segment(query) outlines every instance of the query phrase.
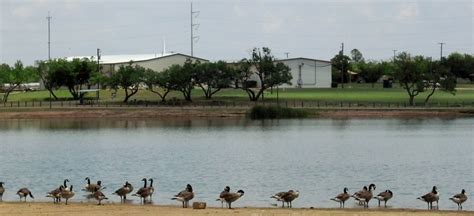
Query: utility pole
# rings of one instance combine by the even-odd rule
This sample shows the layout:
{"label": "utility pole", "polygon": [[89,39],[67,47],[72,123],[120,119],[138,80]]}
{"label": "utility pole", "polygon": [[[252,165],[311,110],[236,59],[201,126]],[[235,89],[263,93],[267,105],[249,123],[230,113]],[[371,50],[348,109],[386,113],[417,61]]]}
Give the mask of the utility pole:
{"label": "utility pole", "polygon": [[191,56],[193,56],[194,42],[194,40],[199,38],[198,36],[194,36],[194,28],[199,26],[199,24],[193,22],[193,19],[196,13],[196,16],[199,15],[199,11],[193,11],[192,1],[191,3],[191,9],[190,13],[191,25],[190,23],[191,31],[191,39],[190,37],[191,43]]}
{"label": "utility pole", "polygon": [[[100,66],[101,52],[100,48],[97,48],[97,72],[100,73]],[[100,93],[100,80],[97,84],[97,103],[99,103]]]}
{"label": "utility pole", "polygon": [[[52,60],[51,59],[50,50],[50,22],[52,18],[50,15],[50,11],[48,11],[48,16],[46,18],[48,21],[48,61]],[[49,92],[49,109],[53,108],[52,107],[52,97],[51,93],[52,89],[50,89]]]}
{"label": "utility pole", "polygon": [[344,88],[344,43],[342,43],[341,50],[340,54],[341,52],[341,87]]}
{"label": "utility pole", "polygon": [[393,60],[395,63],[396,54],[397,50],[392,50],[393,52]]}
{"label": "utility pole", "polygon": [[52,18],[50,15],[50,11],[48,11],[48,16],[46,18],[48,21],[48,60],[52,59],[51,58],[50,53],[50,22]]}
{"label": "utility pole", "polygon": [[289,53],[291,52],[284,52],[284,55],[285,53],[287,60],[289,57]]}
{"label": "utility pole", "polygon": [[442,60],[443,54],[443,45],[446,43],[441,42],[437,43],[440,44],[440,60]]}

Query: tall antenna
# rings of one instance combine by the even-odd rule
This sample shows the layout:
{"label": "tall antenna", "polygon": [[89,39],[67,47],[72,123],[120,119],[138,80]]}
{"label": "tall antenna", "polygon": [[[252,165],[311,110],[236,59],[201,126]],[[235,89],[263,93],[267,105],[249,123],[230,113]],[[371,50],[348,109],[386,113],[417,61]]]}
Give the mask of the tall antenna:
{"label": "tall antenna", "polygon": [[441,42],[437,43],[440,44],[440,60],[442,60],[443,54],[443,45],[446,43]]}
{"label": "tall antenna", "polygon": [[192,1],[191,3],[191,9],[190,13],[191,23],[190,28],[191,26],[191,56],[193,56],[194,42],[195,39],[199,39],[199,36],[194,36],[194,28],[196,28],[196,31],[199,26],[199,24],[193,22],[194,16],[198,16],[200,12],[198,11],[193,11]]}
{"label": "tall antenna", "polygon": [[52,18],[50,15],[50,11],[48,11],[48,17],[46,17],[48,21],[48,60],[52,59],[51,58],[50,53],[50,43],[51,45],[50,40],[50,22]]}

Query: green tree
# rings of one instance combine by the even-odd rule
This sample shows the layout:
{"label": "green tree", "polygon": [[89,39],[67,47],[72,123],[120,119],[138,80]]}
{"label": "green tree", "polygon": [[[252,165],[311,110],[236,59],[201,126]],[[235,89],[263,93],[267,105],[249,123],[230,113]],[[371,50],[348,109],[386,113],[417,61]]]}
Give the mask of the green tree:
{"label": "green tree", "polygon": [[356,63],[363,62],[365,61],[363,56],[361,52],[357,49],[353,49],[352,51],[351,49],[351,58],[353,62],[358,62]]}
{"label": "green tree", "polygon": [[468,78],[472,80],[472,76],[474,73],[474,57],[468,54],[452,53],[447,58],[443,58],[443,64],[448,67],[451,72],[457,77],[461,78],[468,79]]}
{"label": "green tree", "polygon": [[212,96],[223,88],[229,87],[232,82],[236,79],[236,72],[223,61],[219,61],[215,63],[202,63],[197,66],[194,76],[194,80],[197,85],[201,88],[205,95],[205,99],[211,99]]}
{"label": "green tree", "polygon": [[342,78],[341,76],[337,76],[341,79],[336,80],[336,82],[340,82],[343,88],[343,84],[346,82],[348,82],[348,75],[347,71],[349,70],[350,62],[351,59],[348,56],[339,54],[337,55],[336,55],[331,59],[333,74],[338,73],[342,74]]}
{"label": "green tree", "polygon": [[162,103],[166,101],[166,97],[171,90],[172,87],[170,83],[170,75],[169,70],[163,70],[165,71],[159,73],[154,71],[150,69],[145,70],[144,78],[144,82],[147,86],[147,89],[152,92],[156,94],[160,97]]}
{"label": "green tree", "polygon": [[23,63],[18,60],[13,67],[8,66],[10,65],[4,64],[0,65],[0,84],[3,84],[3,89],[4,93],[2,99],[3,102],[7,102],[10,93],[22,84],[33,81],[35,80],[36,76],[34,75],[35,71],[35,67],[24,67]]}
{"label": "green tree", "polygon": [[394,77],[406,91],[409,97],[409,105],[414,106],[414,99],[419,93],[424,91],[424,80],[425,78],[424,73],[426,73],[428,69],[428,66],[425,61],[424,57],[420,56],[412,57],[409,53],[403,52],[396,56],[394,63],[396,65]]}
{"label": "green tree", "polygon": [[450,93],[454,95],[456,90],[455,91],[456,85],[456,76],[450,72],[449,68],[444,65],[439,61],[433,62],[430,61],[429,72],[425,74],[425,79],[424,83],[425,91],[429,91],[424,102],[426,106],[429,102],[430,98],[434,95],[435,91],[439,89]]}
{"label": "green tree", "polygon": [[372,84],[372,88],[374,88],[374,84],[380,79],[383,74],[384,69],[382,64],[377,62],[368,62],[366,63],[360,64],[360,74],[359,74],[365,82],[370,83]]}
{"label": "green tree", "polygon": [[85,85],[89,84],[89,80],[91,76],[97,69],[97,63],[87,58],[80,59],[76,58],[68,63],[72,65],[69,67],[69,70],[65,70],[66,73],[63,75],[65,79],[63,80],[62,84],[67,87],[72,96],[76,100],[80,98],[80,94],[79,92]]}
{"label": "green tree", "polygon": [[61,85],[59,81],[55,75],[56,71],[52,69],[52,64],[51,62],[43,61],[38,61],[36,62],[37,68],[37,74],[43,84],[44,87],[49,91],[51,96],[56,100],[59,98],[54,94],[54,90],[59,88]]}
{"label": "green tree", "polygon": [[[251,101],[257,101],[266,89],[284,84],[291,84],[292,76],[290,72],[290,68],[280,62],[276,63],[275,58],[271,53],[271,49],[264,47],[262,49],[254,48],[250,59],[245,59],[240,62],[238,67],[238,78],[241,84],[243,84],[239,87],[246,91]],[[248,81],[254,80],[255,77],[257,77],[257,84],[258,88],[253,88],[253,86],[247,85]]]}
{"label": "green tree", "polygon": [[193,62],[188,58],[183,66],[179,65],[173,65],[164,72],[168,74],[170,89],[174,90],[179,91],[183,94],[184,99],[187,101],[192,101],[191,94],[193,88],[195,84],[193,78],[198,66],[200,63],[199,61]]}
{"label": "green tree", "polygon": [[133,62],[131,62],[127,65],[121,65],[117,72],[113,73],[109,78],[107,82],[110,87],[114,89],[122,88],[125,92],[125,97],[123,103],[127,103],[130,97],[131,97],[137,93],[139,89],[140,83],[142,83],[145,71],[145,68],[138,65],[133,65]]}

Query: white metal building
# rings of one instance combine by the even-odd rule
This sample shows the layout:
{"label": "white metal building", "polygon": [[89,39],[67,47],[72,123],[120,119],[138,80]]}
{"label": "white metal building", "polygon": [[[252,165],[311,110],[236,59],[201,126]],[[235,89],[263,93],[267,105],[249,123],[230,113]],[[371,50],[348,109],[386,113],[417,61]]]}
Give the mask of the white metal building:
{"label": "white metal building", "polygon": [[299,88],[330,88],[332,80],[331,71],[332,67],[330,61],[299,57],[300,58],[296,58],[282,59],[276,61],[281,62],[289,67],[293,78],[291,81],[292,85],[283,85],[279,87],[286,88],[292,88],[290,87]]}
{"label": "white metal building", "polygon": [[[160,72],[168,68],[172,65],[176,64],[183,65],[188,58],[194,61],[208,62],[208,60],[179,53],[166,53],[164,54],[152,54],[118,55],[105,55],[101,56],[100,60],[101,70],[104,73],[109,75],[118,70],[120,66],[130,64],[130,61],[133,61],[133,65],[139,65],[145,68]],[[84,58],[85,56],[80,57],[69,57],[66,59],[80,58]],[[94,58],[97,59],[97,57]]]}

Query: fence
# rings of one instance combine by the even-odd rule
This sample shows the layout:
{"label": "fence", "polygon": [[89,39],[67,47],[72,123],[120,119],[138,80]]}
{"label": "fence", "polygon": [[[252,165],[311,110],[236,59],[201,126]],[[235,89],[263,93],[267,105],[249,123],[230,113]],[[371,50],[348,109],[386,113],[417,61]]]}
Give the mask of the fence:
{"label": "fence", "polygon": [[405,102],[354,102],[316,101],[288,100],[277,102],[275,101],[259,101],[255,102],[249,101],[204,101],[190,102],[179,100],[170,100],[165,103],[162,103],[154,101],[132,101],[127,103],[104,101],[88,100],[81,104],[76,101],[13,101],[2,103],[0,105],[0,109],[5,108],[68,108],[79,107],[77,108],[99,107],[104,108],[111,107],[134,107],[138,108],[143,107],[180,107],[225,108],[240,108],[251,107],[257,105],[270,105],[294,108],[333,108],[357,108],[366,109],[382,108],[386,109],[407,108],[474,108],[474,101],[464,102],[465,101],[453,102],[451,101],[430,103],[426,105],[423,103],[416,103],[414,107]]}

